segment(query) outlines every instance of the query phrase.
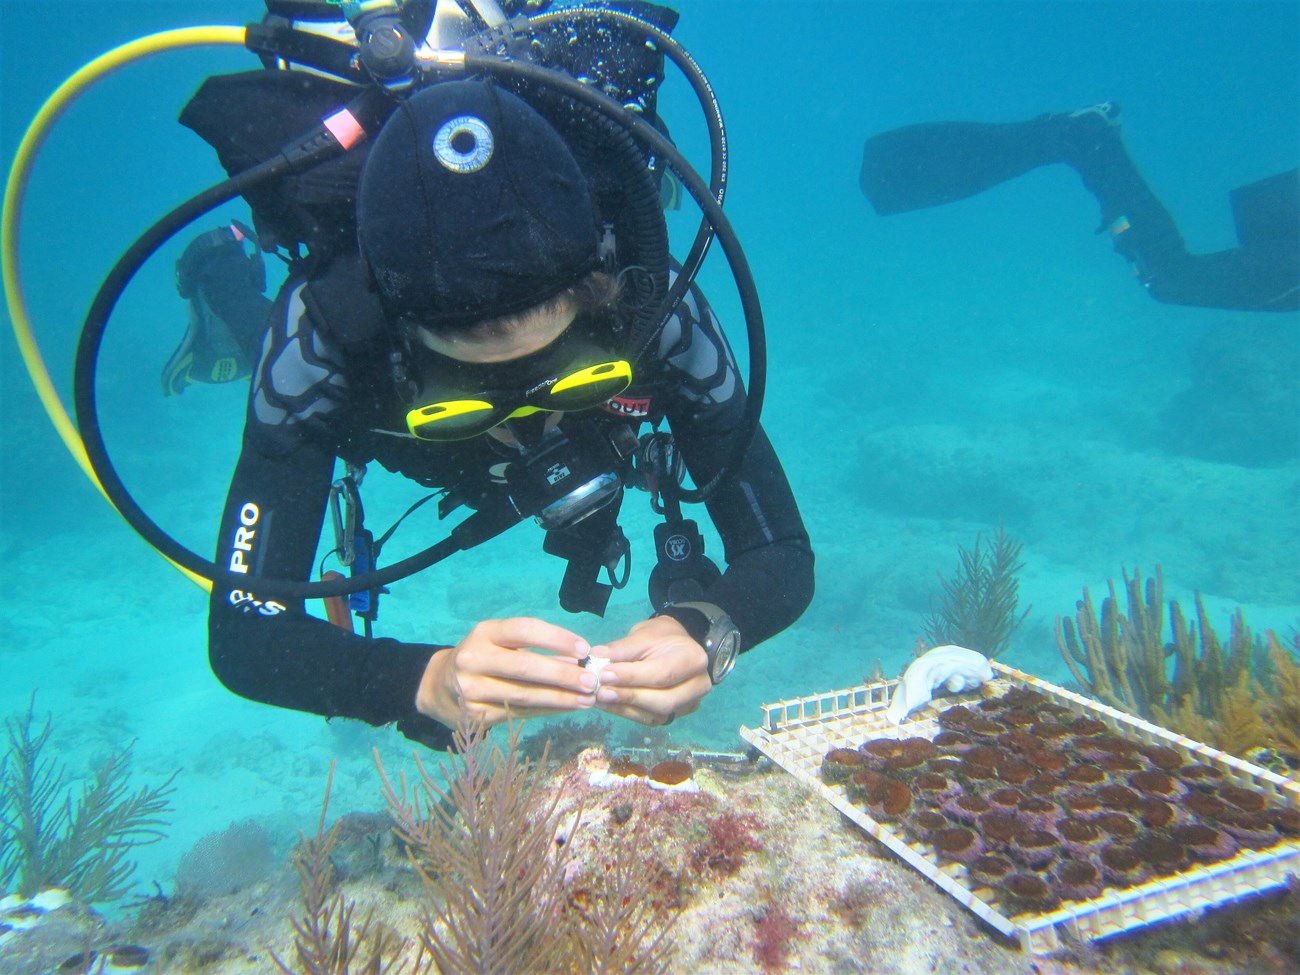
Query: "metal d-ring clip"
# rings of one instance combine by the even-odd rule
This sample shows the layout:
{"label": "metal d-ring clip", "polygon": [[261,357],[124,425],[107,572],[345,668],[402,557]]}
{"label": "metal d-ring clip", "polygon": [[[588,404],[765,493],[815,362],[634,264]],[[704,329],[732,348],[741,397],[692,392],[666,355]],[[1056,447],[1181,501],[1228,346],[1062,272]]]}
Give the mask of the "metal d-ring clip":
{"label": "metal d-ring clip", "polygon": [[365,466],[355,466],[348,464],[346,475],[334,481],[330,490],[329,502],[335,538],[335,551],[340,563],[345,567],[350,567],[356,559],[355,541],[360,507],[358,488],[365,475]]}

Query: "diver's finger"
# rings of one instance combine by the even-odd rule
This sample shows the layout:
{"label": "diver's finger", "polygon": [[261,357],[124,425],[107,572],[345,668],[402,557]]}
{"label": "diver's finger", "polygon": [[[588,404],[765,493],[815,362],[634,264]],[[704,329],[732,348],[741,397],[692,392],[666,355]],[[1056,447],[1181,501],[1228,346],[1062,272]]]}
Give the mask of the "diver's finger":
{"label": "diver's finger", "polygon": [[597,706],[601,709],[622,715],[649,724],[660,724],[668,714],[682,715],[692,712],[698,708],[700,700],[712,686],[707,677],[702,677],[703,686],[698,682],[689,682],[668,691],[638,687],[608,686],[602,684],[596,694]]}
{"label": "diver's finger", "polygon": [[601,711],[629,719],[648,726],[664,726],[671,723],[676,718],[694,712],[698,707],[698,701],[686,702],[675,708],[668,707],[665,702],[657,702],[658,706],[652,708],[630,703],[607,703],[603,701],[597,705]]}
{"label": "diver's finger", "polygon": [[[664,690],[675,688],[706,674],[708,665],[707,656],[697,644],[673,648],[667,652],[657,654],[650,659],[610,663],[601,670],[601,684],[631,688],[646,688]],[[603,648],[593,648],[593,653],[600,655]]]}
{"label": "diver's finger", "polygon": [[586,640],[567,629],[537,618],[525,617],[515,617],[482,621],[473,628],[472,634],[484,637],[497,646],[513,649],[533,648],[580,659],[590,654],[590,646]]}
{"label": "diver's finger", "polygon": [[595,695],[589,692],[585,693],[532,683],[520,683],[509,680],[502,680],[489,675],[461,674],[458,680],[461,701],[473,712],[487,713],[497,711],[526,716],[531,714],[552,713],[587,709],[595,706]]}
{"label": "diver's finger", "polygon": [[590,695],[596,689],[598,681],[595,674],[579,666],[573,658],[565,656],[553,656],[529,650],[515,650],[498,648],[475,661],[466,661],[466,669],[478,675],[520,685],[541,685]]}

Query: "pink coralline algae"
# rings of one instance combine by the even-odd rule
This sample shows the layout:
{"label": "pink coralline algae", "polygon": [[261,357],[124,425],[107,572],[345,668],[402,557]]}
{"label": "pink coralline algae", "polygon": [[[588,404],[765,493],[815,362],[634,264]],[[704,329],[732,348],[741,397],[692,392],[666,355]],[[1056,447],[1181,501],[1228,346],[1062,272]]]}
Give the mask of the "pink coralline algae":
{"label": "pink coralline algae", "polygon": [[1012,914],[1050,911],[1062,902],[1094,899],[1107,887],[1126,887],[1234,856],[1242,848],[1260,849],[1300,834],[1300,812],[1227,778],[1216,766],[1196,762],[1176,747],[1130,741],[1101,719],[1079,714],[1032,689],[1014,688],[1002,696],[946,709],[939,716],[940,729],[933,739],[873,739],[851,748],[835,748],[826,755],[821,772],[828,785],[843,785],[852,801],[930,850],[939,863],[961,864],[969,881]]}

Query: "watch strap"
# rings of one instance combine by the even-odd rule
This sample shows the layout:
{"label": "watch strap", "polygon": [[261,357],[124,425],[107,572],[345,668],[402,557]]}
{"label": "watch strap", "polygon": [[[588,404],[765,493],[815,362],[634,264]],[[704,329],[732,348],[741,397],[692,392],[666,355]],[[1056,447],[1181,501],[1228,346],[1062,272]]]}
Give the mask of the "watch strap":
{"label": "watch strap", "polygon": [[666,616],[674,619],[681,624],[693,640],[705,647],[711,626],[711,620],[709,614],[696,606],[668,603],[657,611],[656,616]]}

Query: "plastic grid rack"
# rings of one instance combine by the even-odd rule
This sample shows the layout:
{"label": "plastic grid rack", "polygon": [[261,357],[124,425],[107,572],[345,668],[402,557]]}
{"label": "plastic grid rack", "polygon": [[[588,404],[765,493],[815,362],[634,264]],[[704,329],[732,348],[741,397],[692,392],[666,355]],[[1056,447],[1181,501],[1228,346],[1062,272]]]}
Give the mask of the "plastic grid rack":
{"label": "plastic grid rack", "polygon": [[743,738],[797,778],[969,910],[1032,953],[1047,954],[1063,948],[1066,937],[1083,941],[1100,939],[1282,886],[1300,871],[1300,840],[1288,839],[1264,850],[1243,850],[1229,860],[1200,865],[1126,889],[1106,889],[1095,899],[1067,903],[1049,913],[1004,915],[995,892],[970,879],[963,864],[941,863],[928,844],[910,842],[888,825],[880,823],[849,799],[844,785],[827,785],[819,776],[824,753],[835,747],[853,747],[872,737],[932,737],[939,732],[938,713],[953,704],[974,702],[1017,686],[1034,689],[1079,714],[1103,720],[1114,733],[1139,743],[1167,745],[1178,749],[1187,761],[1215,765],[1235,784],[1263,793],[1271,803],[1300,810],[1300,781],[1275,773],[994,661],[995,680],[980,691],[937,699],[896,727],[884,713],[898,681],[890,680],[764,705],[761,727],[739,729]]}

